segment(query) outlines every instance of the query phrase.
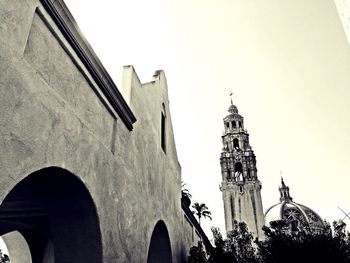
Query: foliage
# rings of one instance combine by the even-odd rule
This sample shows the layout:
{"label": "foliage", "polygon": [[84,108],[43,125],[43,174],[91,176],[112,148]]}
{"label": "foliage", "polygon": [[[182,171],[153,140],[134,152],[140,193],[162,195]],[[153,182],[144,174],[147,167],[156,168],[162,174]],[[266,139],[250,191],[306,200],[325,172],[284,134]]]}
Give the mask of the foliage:
{"label": "foliage", "polygon": [[188,263],[205,263],[207,262],[206,257],[206,253],[204,250],[203,245],[201,241],[199,241],[198,244],[198,246],[194,246],[190,248],[190,253],[189,251],[190,256],[188,258]]}
{"label": "foliage", "polygon": [[251,233],[248,232],[248,228],[244,222],[233,221],[233,230],[228,233],[226,241],[223,239],[221,234],[218,228],[212,227],[212,231],[214,236],[215,245],[215,249],[211,253],[209,257],[208,263],[221,262],[228,262],[241,263],[256,262],[255,250],[252,244],[253,237]]}
{"label": "foliage", "polygon": [[253,235],[249,232],[246,224],[247,223],[234,221],[233,226],[233,230],[227,234],[227,240],[229,241],[230,249],[235,253],[235,257],[238,263],[252,262],[256,262],[255,249],[252,244],[253,239]]}
{"label": "foliage", "polygon": [[182,181],[181,182],[181,191],[182,197],[185,197],[190,199],[192,196],[187,188],[185,188],[186,185],[187,184]]}
{"label": "foliage", "polygon": [[304,226],[299,227],[296,231],[291,231],[290,225],[285,220],[280,220],[271,222],[269,227],[262,227],[266,238],[260,241],[256,240],[254,246],[252,234],[248,230],[246,224],[242,222],[234,222],[232,231],[228,233],[227,239],[223,239],[219,229],[213,227],[212,230],[214,236],[215,246],[212,251],[204,252],[203,247],[198,246],[191,248],[192,254],[190,252],[189,263],[272,263],[289,263],[318,262],[341,263],[350,263],[350,238],[349,234],[345,229],[346,225],[343,221],[333,222],[333,232],[329,223],[325,223],[325,228],[316,231]]}
{"label": "foliage", "polygon": [[194,211],[191,212],[196,215],[198,217],[199,225],[202,217],[212,219],[211,216],[211,212],[209,211],[207,206],[203,203],[199,204],[200,203],[196,202],[192,205],[192,208],[194,208]]}
{"label": "foliage", "polygon": [[350,263],[350,247],[349,236],[345,231],[345,223],[341,222],[333,222],[334,233],[333,234],[329,224],[327,222],[325,228],[318,231],[313,231],[306,227],[301,227],[296,231],[290,231],[290,227],[285,221],[281,220],[279,221],[270,222],[270,227],[264,227],[263,230],[265,234],[265,241],[257,241],[258,251],[258,257],[260,258],[260,262],[281,263],[298,262],[315,262]]}
{"label": "foliage", "polygon": [[195,261],[201,254],[201,247],[192,247],[190,251],[194,251],[198,252],[195,255],[190,253],[189,262],[194,263],[219,263],[252,263],[257,262],[255,250],[252,244],[253,235],[249,233],[246,224],[243,222],[238,223],[237,221],[234,221],[233,227],[232,231],[228,233],[227,239],[224,240],[218,228],[213,227],[211,228],[214,238],[215,246],[212,250],[208,252],[205,258],[207,258],[206,261]]}
{"label": "foliage", "polygon": [[9,257],[8,256],[8,255],[2,253],[1,248],[0,251],[0,263],[9,263],[10,261]]}

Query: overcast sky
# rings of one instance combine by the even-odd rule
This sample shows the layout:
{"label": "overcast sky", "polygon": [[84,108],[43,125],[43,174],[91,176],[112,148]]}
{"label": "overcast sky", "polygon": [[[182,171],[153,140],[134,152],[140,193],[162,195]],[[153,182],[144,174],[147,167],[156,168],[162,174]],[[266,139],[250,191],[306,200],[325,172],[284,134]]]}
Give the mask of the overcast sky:
{"label": "overcast sky", "polygon": [[224,230],[223,202],[219,186],[221,179],[219,159],[222,147],[221,140],[223,121],[230,103],[229,92],[234,91],[233,101],[245,119],[245,125],[250,135],[250,142],[257,158],[258,176],[262,183],[262,194],[264,210],[279,201],[280,170],[295,201],[308,206],[329,221],[344,217],[337,206],[350,213],[350,117],[350,49],[333,0],[132,0],[125,1],[99,0],[65,0],[83,32],[116,83],[120,87],[123,65],[133,64],[142,82],[150,81],[154,70],[163,69],[167,77],[171,112],[178,155],[182,168],[182,177],[193,196],[193,200],[206,203],[213,214],[213,221],[202,222],[207,233],[211,224]]}

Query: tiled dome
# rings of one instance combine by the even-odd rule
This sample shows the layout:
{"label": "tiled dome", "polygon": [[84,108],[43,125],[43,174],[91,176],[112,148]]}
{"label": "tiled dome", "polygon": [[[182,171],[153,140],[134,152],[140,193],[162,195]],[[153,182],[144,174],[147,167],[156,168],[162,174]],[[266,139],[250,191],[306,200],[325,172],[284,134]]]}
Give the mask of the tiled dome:
{"label": "tiled dome", "polygon": [[272,221],[281,220],[286,220],[291,226],[292,230],[296,230],[300,225],[305,226],[309,226],[311,230],[316,231],[324,228],[325,226],[320,216],[315,212],[311,209],[306,206],[293,202],[293,201],[289,194],[289,187],[285,185],[282,178],[282,184],[279,189],[281,194],[280,201],[279,203],[272,206],[266,211],[265,216],[265,222],[268,223]]}

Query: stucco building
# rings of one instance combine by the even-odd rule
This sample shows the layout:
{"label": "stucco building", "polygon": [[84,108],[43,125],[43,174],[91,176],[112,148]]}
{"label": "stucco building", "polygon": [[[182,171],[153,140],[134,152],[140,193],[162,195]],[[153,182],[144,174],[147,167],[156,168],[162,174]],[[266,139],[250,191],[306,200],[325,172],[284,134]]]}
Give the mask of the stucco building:
{"label": "stucco building", "polygon": [[[132,66],[125,67],[122,88],[124,97],[120,92],[80,31],[69,11],[62,0],[11,0],[0,1],[0,235],[3,235],[10,252],[20,262],[182,262],[186,260],[189,248],[201,238],[207,241],[204,233],[181,201],[181,168],[177,157],[168,99],[166,78],[163,71],[157,71],[150,83],[141,83]],[[21,250],[25,245],[28,251]]]}

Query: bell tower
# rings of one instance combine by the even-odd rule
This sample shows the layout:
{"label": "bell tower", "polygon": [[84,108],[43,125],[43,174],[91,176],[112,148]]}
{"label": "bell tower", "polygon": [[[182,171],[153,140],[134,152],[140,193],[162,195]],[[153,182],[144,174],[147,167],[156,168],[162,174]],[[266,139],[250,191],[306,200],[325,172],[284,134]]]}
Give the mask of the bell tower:
{"label": "bell tower", "polygon": [[224,130],[222,138],[223,147],[220,159],[222,178],[222,182],[220,186],[223,196],[225,218],[226,232],[231,231],[234,219],[239,222],[244,221],[247,225],[249,231],[253,233],[255,237],[262,239],[263,235],[262,228],[264,224],[264,216],[261,197],[261,184],[257,177],[256,158],[254,153],[249,143],[249,135],[244,128],[244,119],[238,112],[237,107],[232,103],[232,99],[228,110],[229,114],[223,119],[224,125]]}

